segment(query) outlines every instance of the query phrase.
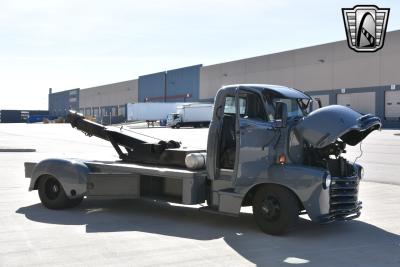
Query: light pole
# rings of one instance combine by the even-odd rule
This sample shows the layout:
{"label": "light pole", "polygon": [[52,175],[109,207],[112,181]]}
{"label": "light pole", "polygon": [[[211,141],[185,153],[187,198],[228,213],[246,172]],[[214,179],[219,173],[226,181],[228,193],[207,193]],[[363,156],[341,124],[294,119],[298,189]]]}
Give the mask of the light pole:
{"label": "light pole", "polygon": [[184,98],[184,102],[186,102],[186,99],[191,97],[191,94],[189,93],[187,93]]}

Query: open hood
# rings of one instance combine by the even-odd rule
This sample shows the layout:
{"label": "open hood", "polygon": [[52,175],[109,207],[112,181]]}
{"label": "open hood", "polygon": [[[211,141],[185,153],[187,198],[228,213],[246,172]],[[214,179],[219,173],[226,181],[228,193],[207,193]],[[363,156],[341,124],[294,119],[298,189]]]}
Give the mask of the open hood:
{"label": "open hood", "polygon": [[371,114],[363,115],[353,109],[339,105],[332,105],[318,109],[312,112],[305,117],[296,125],[295,129],[309,144],[316,148],[322,148],[334,142],[339,138],[348,145],[355,146],[360,142],[370,133],[374,130],[380,129],[381,126],[381,122],[379,118]]}

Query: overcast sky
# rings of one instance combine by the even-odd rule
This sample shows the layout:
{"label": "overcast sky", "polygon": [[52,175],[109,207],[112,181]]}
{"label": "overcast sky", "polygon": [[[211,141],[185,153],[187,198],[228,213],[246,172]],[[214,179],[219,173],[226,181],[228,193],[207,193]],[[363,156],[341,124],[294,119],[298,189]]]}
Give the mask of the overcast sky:
{"label": "overcast sky", "polygon": [[97,0],[36,0],[0,0],[0,109],[47,109],[48,88],[58,91],[75,88],[84,88],[137,78],[140,75],[197,64],[209,65],[244,58],[272,53],[345,39],[345,35],[341,11],[341,7],[352,7],[356,4],[375,4],[381,7],[391,8],[388,30],[400,30],[400,1],[373,1],[331,0],[327,1],[265,0],[147,0],[143,1],[113,0],[109,1]]}

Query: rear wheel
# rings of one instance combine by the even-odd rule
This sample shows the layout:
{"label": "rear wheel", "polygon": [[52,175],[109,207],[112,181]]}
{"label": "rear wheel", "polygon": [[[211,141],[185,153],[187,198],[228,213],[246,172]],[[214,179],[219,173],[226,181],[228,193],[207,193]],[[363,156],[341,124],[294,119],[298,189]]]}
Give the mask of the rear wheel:
{"label": "rear wheel", "polygon": [[67,197],[63,188],[61,184],[55,177],[48,175],[41,177],[38,182],[38,189],[39,197],[42,203],[46,208],[53,209],[64,209],[74,207],[80,204],[84,197],[80,197],[72,199]]}
{"label": "rear wheel", "polygon": [[268,234],[277,235],[283,234],[294,228],[298,220],[299,212],[299,204],[296,197],[289,189],[275,185],[266,185],[259,188],[257,191],[253,201],[253,215],[257,224],[261,230]]}

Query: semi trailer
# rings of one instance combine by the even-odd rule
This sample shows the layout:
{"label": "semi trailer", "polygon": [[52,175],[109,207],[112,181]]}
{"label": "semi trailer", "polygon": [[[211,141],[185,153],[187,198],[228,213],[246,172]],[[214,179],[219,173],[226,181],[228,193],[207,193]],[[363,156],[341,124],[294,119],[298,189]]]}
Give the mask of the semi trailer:
{"label": "semi trailer", "polygon": [[152,122],[166,120],[169,113],[176,112],[178,106],[182,105],[184,103],[178,103],[150,102],[144,103],[127,103],[127,121],[139,121]]}
{"label": "semi trailer", "polygon": [[256,223],[264,233],[277,235],[286,233],[295,226],[300,214],[307,214],[311,220],[320,223],[351,220],[360,216],[362,204],[358,197],[359,183],[363,176],[363,167],[344,158],[346,145],[355,146],[373,131],[381,128],[380,119],[372,114],[365,115],[344,106],[334,105],[311,111],[312,97],[296,89],[272,85],[241,84],[222,87],[217,93],[208,134],[207,148],[202,150],[182,147],[178,140],[162,140],[122,128],[106,127],[87,120],[78,113],[71,112],[69,118],[71,125],[89,136],[94,136],[110,141],[121,160],[110,162],[103,161],[57,158],[46,159],[41,162],[25,162],[25,176],[30,178],[29,190],[37,190],[42,204],[49,209],[63,209],[77,206],[85,197],[120,198],[147,198],[190,205],[201,204],[201,210],[238,217],[242,206],[251,206]]}

